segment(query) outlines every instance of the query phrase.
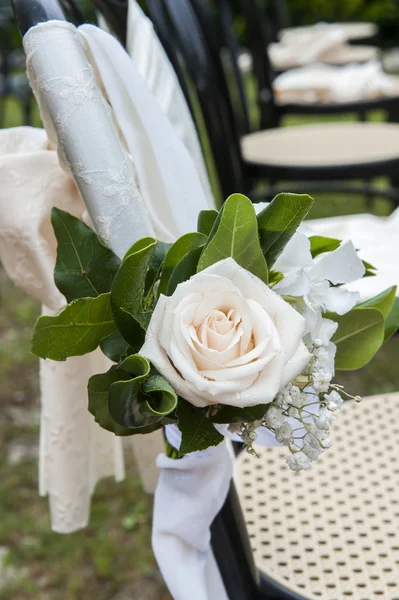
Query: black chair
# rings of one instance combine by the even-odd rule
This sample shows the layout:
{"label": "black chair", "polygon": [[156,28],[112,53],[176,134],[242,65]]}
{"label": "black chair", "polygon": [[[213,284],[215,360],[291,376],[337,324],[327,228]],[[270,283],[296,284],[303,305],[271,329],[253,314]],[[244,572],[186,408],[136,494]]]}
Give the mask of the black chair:
{"label": "black chair", "polygon": [[[264,130],[244,136],[239,144],[235,122],[231,118],[232,111],[231,102],[218,76],[219,72],[193,7],[188,0],[148,0],[149,11],[162,40],[173,38],[180,53],[180,57],[197,93],[222,187],[223,195],[243,190],[255,200],[275,195],[275,182],[286,180],[306,183],[305,190],[328,190],[363,193],[365,188],[346,184],[348,180],[361,179],[366,180],[381,176],[388,176],[395,183],[399,164],[399,126],[391,124],[328,124]],[[382,192],[387,197],[398,200],[398,190],[388,189]],[[259,183],[267,181],[272,184],[266,191],[259,191]],[[377,195],[377,190],[368,187],[368,193]],[[172,63],[176,58],[170,55]],[[162,6],[167,12],[162,14]],[[241,176],[236,172],[241,168]],[[218,6],[225,1],[219,0]]]}
{"label": "black chair", "polygon": [[[262,128],[270,126],[271,120],[270,115],[273,114],[272,126],[277,126],[283,117],[289,115],[335,115],[347,113],[354,113],[360,121],[365,121],[369,111],[376,110],[387,110],[391,120],[397,121],[399,112],[399,96],[369,98],[371,99],[345,102],[316,102],[312,103],[292,102],[281,104],[276,102],[273,86],[274,74],[270,64],[267,49],[271,40],[268,31],[271,19],[256,0],[240,0],[241,11],[246,21],[248,42],[253,58],[253,71],[258,83],[258,100],[261,116],[261,124]],[[231,20],[231,8],[229,0],[222,0],[217,3],[222,21]],[[235,36],[232,28],[223,28],[223,35],[226,40]],[[277,0],[270,4],[276,6],[275,13],[280,5]],[[230,41],[225,41],[229,49],[233,47]]]}
{"label": "black chair", "polygon": [[[263,0],[267,14],[270,35],[273,42],[277,42],[282,32],[287,29],[291,29],[292,24],[286,0]],[[374,23],[368,22],[360,22],[358,23],[343,23],[343,27],[348,27],[347,31],[348,35],[348,43],[355,44],[373,43],[377,41],[378,35],[378,28]]]}

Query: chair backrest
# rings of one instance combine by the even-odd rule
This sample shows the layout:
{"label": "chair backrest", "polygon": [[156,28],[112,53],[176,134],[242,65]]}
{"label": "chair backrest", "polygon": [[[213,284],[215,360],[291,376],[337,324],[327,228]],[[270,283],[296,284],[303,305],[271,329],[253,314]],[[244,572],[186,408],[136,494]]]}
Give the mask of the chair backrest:
{"label": "chair backrest", "polygon": [[278,34],[280,30],[289,26],[289,17],[288,8],[285,0],[263,0],[265,3],[268,20],[269,30],[271,37],[271,41],[278,42]]}
{"label": "chair backrest", "polygon": [[232,117],[232,109],[230,100],[218,75],[218,71],[213,54],[206,42],[196,13],[188,0],[147,0],[148,11],[171,62],[178,69],[183,70],[194,89],[200,106],[206,131],[211,147],[223,198],[227,198],[231,193],[245,191],[245,174],[238,137]]}
{"label": "chair backrest", "polygon": [[[258,83],[258,100],[261,116],[261,128],[277,127],[279,123],[280,112],[275,102],[272,83],[273,79],[273,74],[268,55],[267,49],[270,42],[267,25],[268,23],[268,17],[264,9],[260,5],[257,0],[240,0],[241,10],[245,20],[247,28],[247,37],[253,60],[253,71]],[[230,0],[217,0],[223,4]]]}
{"label": "chair backrest", "polygon": [[237,40],[233,33],[234,21],[234,15],[228,3],[217,7],[218,11],[208,0],[190,0],[201,25],[203,34],[212,53],[219,76],[226,93],[230,95],[233,112],[232,118],[236,121],[238,134],[245,135],[251,131],[249,110],[245,86],[239,67],[238,61],[239,49]]}

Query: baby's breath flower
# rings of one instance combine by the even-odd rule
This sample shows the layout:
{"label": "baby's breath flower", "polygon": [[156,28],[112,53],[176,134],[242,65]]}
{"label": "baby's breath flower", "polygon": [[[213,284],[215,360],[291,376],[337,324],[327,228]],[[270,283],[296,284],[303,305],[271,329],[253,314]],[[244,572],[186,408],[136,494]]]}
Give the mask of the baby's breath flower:
{"label": "baby's breath flower", "polygon": [[286,457],[286,461],[290,469],[297,472],[302,470],[306,470],[310,468],[311,462],[308,456],[304,452],[300,451]]}
{"label": "baby's breath flower", "polygon": [[267,428],[274,429],[278,429],[283,423],[285,419],[283,412],[281,408],[272,404],[268,409],[266,413],[265,420],[265,424]]}
{"label": "baby's breath flower", "polygon": [[344,401],[340,395],[336,390],[332,390],[330,393],[325,395],[324,398],[327,404],[327,408],[331,411],[335,411],[342,407]]}
{"label": "baby's breath flower", "polygon": [[312,374],[312,381],[313,387],[316,393],[322,392],[327,392],[329,388],[332,376],[328,371],[320,371]]}
{"label": "baby's breath flower", "polygon": [[286,420],[277,430],[275,434],[276,438],[277,441],[282,444],[287,445],[288,445],[292,438],[292,428],[290,424],[289,424]]}

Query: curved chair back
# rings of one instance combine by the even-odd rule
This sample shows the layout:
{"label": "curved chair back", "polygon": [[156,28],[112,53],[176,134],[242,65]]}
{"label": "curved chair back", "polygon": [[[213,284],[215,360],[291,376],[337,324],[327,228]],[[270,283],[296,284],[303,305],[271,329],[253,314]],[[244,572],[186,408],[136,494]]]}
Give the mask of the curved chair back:
{"label": "curved chair back", "polygon": [[278,41],[278,34],[280,30],[289,26],[289,19],[288,8],[285,0],[263,0],[266,4],[266,9],[268,20],[269,31],[271,39],[271,41],[276,42]]}
{"label": "curved chair back", "polygon": [[[253,60],[253,71],[258,83],[258,100],[261,116],[261,128],[264,129],[278,126],[279,120],[280,112],[274,101],[274,95],[272,83],[273,79],[272,69],[269,61],[267,49],[270,42],[270,37],[268,31],[268,16],[257,1],[259,0],[240,0],[241,10],[247,25],[247,37]],[[219,0],[220,4],[225,4],[230,0]]]}
{"label": "curved chair back", "polygon": [[[215,63],[222,84],[225,88],[226,93],[230,95],[232,106],[234,112],[233,117],[236,123],[239,134],[244,135],[251,132],[249,110],[245,88],[245,84],[239,68],[238,61],[239,49],[236,37],[232,34],[234,25],[234,17],[230,5],[224,1],[223,5],[218,4],[216,12],[208,0],[190,0],[198,18],[205,38],[209,47],[213,54]],[[229,65],[225,64],[229,57]]]}
{"label": "curved chair back", "polygon": [[[195,91],[200,107],[218,175],[223,198],[227,198],[231,193],[245,191],[245,177],[239,142],[232,116],[232,107],[228,95],[220,77],[213,53],[206,43],[197,15],[188,0],[147,0],[148,9],[160,38],[171,61],[176,69],[182,69]],[[175,46],[171,51],[172,41]]]}

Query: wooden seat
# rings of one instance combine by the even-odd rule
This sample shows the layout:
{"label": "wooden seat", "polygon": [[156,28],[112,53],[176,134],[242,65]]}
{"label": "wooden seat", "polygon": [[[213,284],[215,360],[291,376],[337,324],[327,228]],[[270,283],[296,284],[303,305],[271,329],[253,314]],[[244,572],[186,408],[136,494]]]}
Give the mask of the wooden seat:
{"label": "wooden seat", "polygon": [[399,158],[399,125],[393,124],[353,123],[330,123],[332,124],[298,126],[287,128],[277,128],[258,132],[244,136],[241,141],[242,152],[245,160],[253,164],[277,166],[282,165],[293,167],[345,166],[349,163],[357,164],[375,163]]}
{"label": "wooden seat", "polygon": [[288,453],[285,448],[257,448],[259,458],[242,451],[236,463],[236,481],[257,567],[269,578],[305,600],[395,600],[399,597],[399,439],[397,424],[399,420],[399,392],[365,398],[360,405],[353,402],[346,402],[333,429],[333,446],[307,471],[294,475],[285,464],[284,457]]}

